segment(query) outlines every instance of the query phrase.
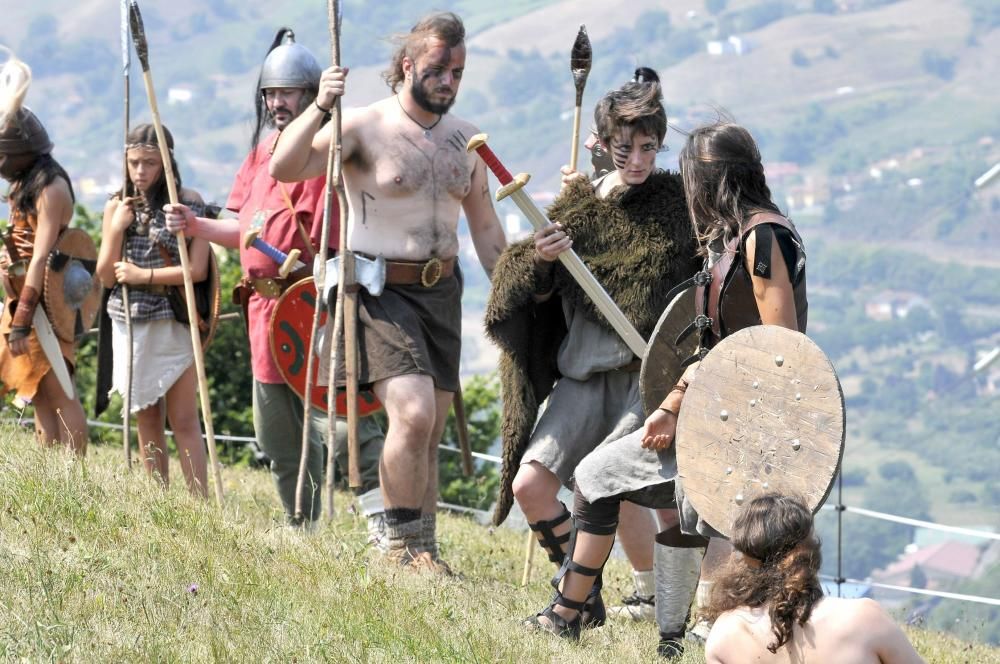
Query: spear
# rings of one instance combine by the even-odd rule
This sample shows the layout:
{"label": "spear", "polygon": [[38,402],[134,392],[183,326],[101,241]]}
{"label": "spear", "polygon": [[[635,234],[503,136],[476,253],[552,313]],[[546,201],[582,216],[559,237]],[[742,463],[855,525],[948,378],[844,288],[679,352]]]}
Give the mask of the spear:
{"label": "spear", "polygon": [[[128,194],[129,176],[127,159],[128,145],[128,135],[130,127],[130,61],[129,10],[127,0],[122,0],[120,7],[120,38],[123,68],[124,92],[123,174],[122,203]],[[132,465],[131,452],[131,397],[133,377],[133,333],[129,291],[128,285],[122,282],[121,289],[125,319],[127,346],[125,362],[127,362],[126,387],[123,397],[123,450],[127,466],[130,470]],[[127,244],[127,233],[122,241],[121,257],[125,261]]]}
{"label": "spear", "polygon": [[[345,294],[349,289],[356,288],[353,267],[353,254],[347,250],[347,203],[342,178],[341,101],[338,96],[330,110],[331,136],[327,162],[324,219],[315,275],[319,292],[326,281],[327,260],[332,212],[335,195],[338,203],[339,227],[339,248],[341,260],[329,356],[329,378],[330,384],[327,417],[327,457],[326,478],[327,518],[332,520],[334,505],[333,487],[336,432],[336,383],[337,351],[345,317]],[[356,355],[349,352],[353,338],[346,338],[347,395],[349,474],[351,487],[360,485],[359,456],[357,432],[357,385],[355,372],[352,390],[352,369],[356,371]],[[310,422],[307,412],[303,424],[302,453],[296,490],[295,520],[300,522],[304,517],[302,507],[308,452]],[[328,0],[328,19],[332,65],[340,66],[340,39],[341,17],[339,0]],[[310,344],[306,376],[311,378],[316,354],[315,344]],[[312,325],[312,338],[316,340],[321,313],[318,303]],[[307,379],[304,391],[304,400],[308,412],[311,401],[312,381]]]}
{"label": "spear", "polygon": [[582,104],[584,90],[592,65],[592,47],[584,25],[581,25],[571,51],[570,67],[576,90],[576,97],[574,115],[570,165],[570,170],[576,170],[578,158]]}
{"label": "spear", "polygon": [[[198,325],[198,317],[185,234],[178,231],[177,236],[179,253],[184,280],[185,298],[198,381],[198,388],[210,459],[212,465],[216,502],[221,509],[223,496],[221,474],[217,456],[203,352]],[[144,84],[155,130],[171,205],[179,205],[179,198],[172,163],[159,112],[148,59],[148,45],[140,12],[136,0],[130,0],[129,11],[132,40],[142,68]]]}

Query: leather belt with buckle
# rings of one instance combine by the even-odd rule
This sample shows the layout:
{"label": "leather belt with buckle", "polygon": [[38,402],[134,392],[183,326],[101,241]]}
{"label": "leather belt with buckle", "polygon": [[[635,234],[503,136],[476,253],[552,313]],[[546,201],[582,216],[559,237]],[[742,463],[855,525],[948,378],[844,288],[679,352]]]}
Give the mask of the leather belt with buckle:
{"label": "leather belt with buckle", "polygon": [[454,273],[455,257],[443,260],[435,257],[426,261],[418,262],[386,261],[386,284],[404,285],[419,284],[426,288],[430,288],[437,284],[441,279],[451,277]]}
{"label": "leather belt with buckle", "polygon": [[250,288],[261,296],[268,299],[275,299],[281,296],[288,286],[288,280],[277,278],[252,278],[247,280]]}

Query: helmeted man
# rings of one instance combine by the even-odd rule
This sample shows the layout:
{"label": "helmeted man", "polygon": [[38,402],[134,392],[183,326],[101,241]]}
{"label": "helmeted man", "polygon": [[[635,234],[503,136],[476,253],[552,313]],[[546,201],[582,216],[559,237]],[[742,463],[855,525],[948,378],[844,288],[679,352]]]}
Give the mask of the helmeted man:
{"label": "helmeted man", "polygon": [[[448,113],[457,93],[465,65],[464,25],[453,13],[428,15],[402,36],[385,79],[395,94],[363,108],[346,110],[343,117],[342,135],[343,171],[349,204],[349,248],[362,257],[382,256],[387,260],[386,285],[378,298],[362,289],[359,295],[359,383],[370,383],[387,410],[389,425],[380,469],[391,558],[403,565],[441,570],[434,541],[437,494],[437,448],[453,396],[459,385],[462,279],[457,264],[459,211],[464,211],[480,262],[489,273],[506,242],[490,198],[485,163],[465,150],[468,141],[477,131],[473,125]],[[271,163],[271,173],[283,181],[298,181],[317,176],[325,170],[331,132],[321,130],[324,117],[344,90],[346,70],[333,66],[324,72],[316,102],[285,130]]]}
{"label": "helmeted man", "polygon": [[[285,253],[298,248],[305,263],[311,263],[321,240],[326,181],[323,175],[292,184],[280,183],[269,175],[268,166],[275,147],[287,125],[314,103],[322,70],[312,52],[294,41],[293,31],[283,27],[277,34],[260,71],[256,107],[257,121],[251,144],[252,149],[237,174],[225,208],[236,213],[237,218],[211,220],[195,217],[186,206],[168,206],[168,224],[172,230],[207,239],[230,248],[239,248],[244,277],[238,290],[247,318],[253,376],[253,416],[257,440],[271,462],[271,470],[288,519],[293,522],[296,509],[295,494],[300,458],[304,411],[301,397],[286,383],[271,353],[272,316],[280,295],[295,282],[312,274],[309,266],[282,279],[275,261],[241,240],[250,228],[260,231],[258,237]],[[381,497],[378,488],[378,462],[383,440],[382,432],[372,418],[360,419],[362,485],[359,498],[369,522],[371,538],[380,540],[382,516]],[[310,444],[306,498],[303,506],[306,521],[317,520],[321,509],[320,494],[323,472],[323,450],[327,427],[326,414],[315,408],[310,409]],[[346,460],[346,422],[337,418],[338,460]],[[278,129],[261,139],[262,129],[272,127]],[[332,209],[329,219],[335,225],[339,214]],[[328,237],[338,237],[335,228]]]}

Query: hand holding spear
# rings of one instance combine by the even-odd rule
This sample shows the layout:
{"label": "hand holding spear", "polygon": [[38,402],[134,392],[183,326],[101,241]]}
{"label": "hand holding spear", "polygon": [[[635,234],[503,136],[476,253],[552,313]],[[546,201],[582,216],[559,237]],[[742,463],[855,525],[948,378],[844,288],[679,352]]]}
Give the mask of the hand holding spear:
{"label": "hand holding spear", "polygon": [[[177,236],[179,253],[184,280],[184,291],[198,381],[198,388],[210,459],[213,471],[215,494],[218,506],[222,508],[222,482],[215,444],[214,433],[201,339],[197,323],[198,319],[186,239],[182,231]],[[148,60],[148,45],[141,16],[136,0],[130,0],[129,12],[132,38],[142,69],[144,83],[162,162],[171,205],[179,205],[179,198],[172,163],[159,112]]]}
{"label": "hand holding spear", "polygon": [[577,169],[583,94],[592,64],[592,47],[584,25],[581,25],[571,51],[570,67],[576,90],[576,96],[573,127],[571,155],[569,166],[573,172]]}

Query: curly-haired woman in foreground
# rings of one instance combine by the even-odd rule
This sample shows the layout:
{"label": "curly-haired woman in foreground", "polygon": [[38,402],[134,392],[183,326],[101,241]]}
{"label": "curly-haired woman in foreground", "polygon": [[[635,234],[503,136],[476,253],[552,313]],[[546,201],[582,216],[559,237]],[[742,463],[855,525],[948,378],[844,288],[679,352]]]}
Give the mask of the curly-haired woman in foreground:
{"label": "curly-haired woman in foreground", "polygon": [[742,556],[733,556],[727,569],[717,578],[709,604],[703,613],[715,623],[707,642],[705,654],[708,664],[723,664],[752,661],[764,664],[794,662],[826,662],[904,664],[922,662],[902,631],[876,601],[868,599],[853,600],[824,597],[818,577],[821,564],[820,542],[814,533],[812,514],[797,498],[768,494],[753,499],[736,520],[731,543]]}

